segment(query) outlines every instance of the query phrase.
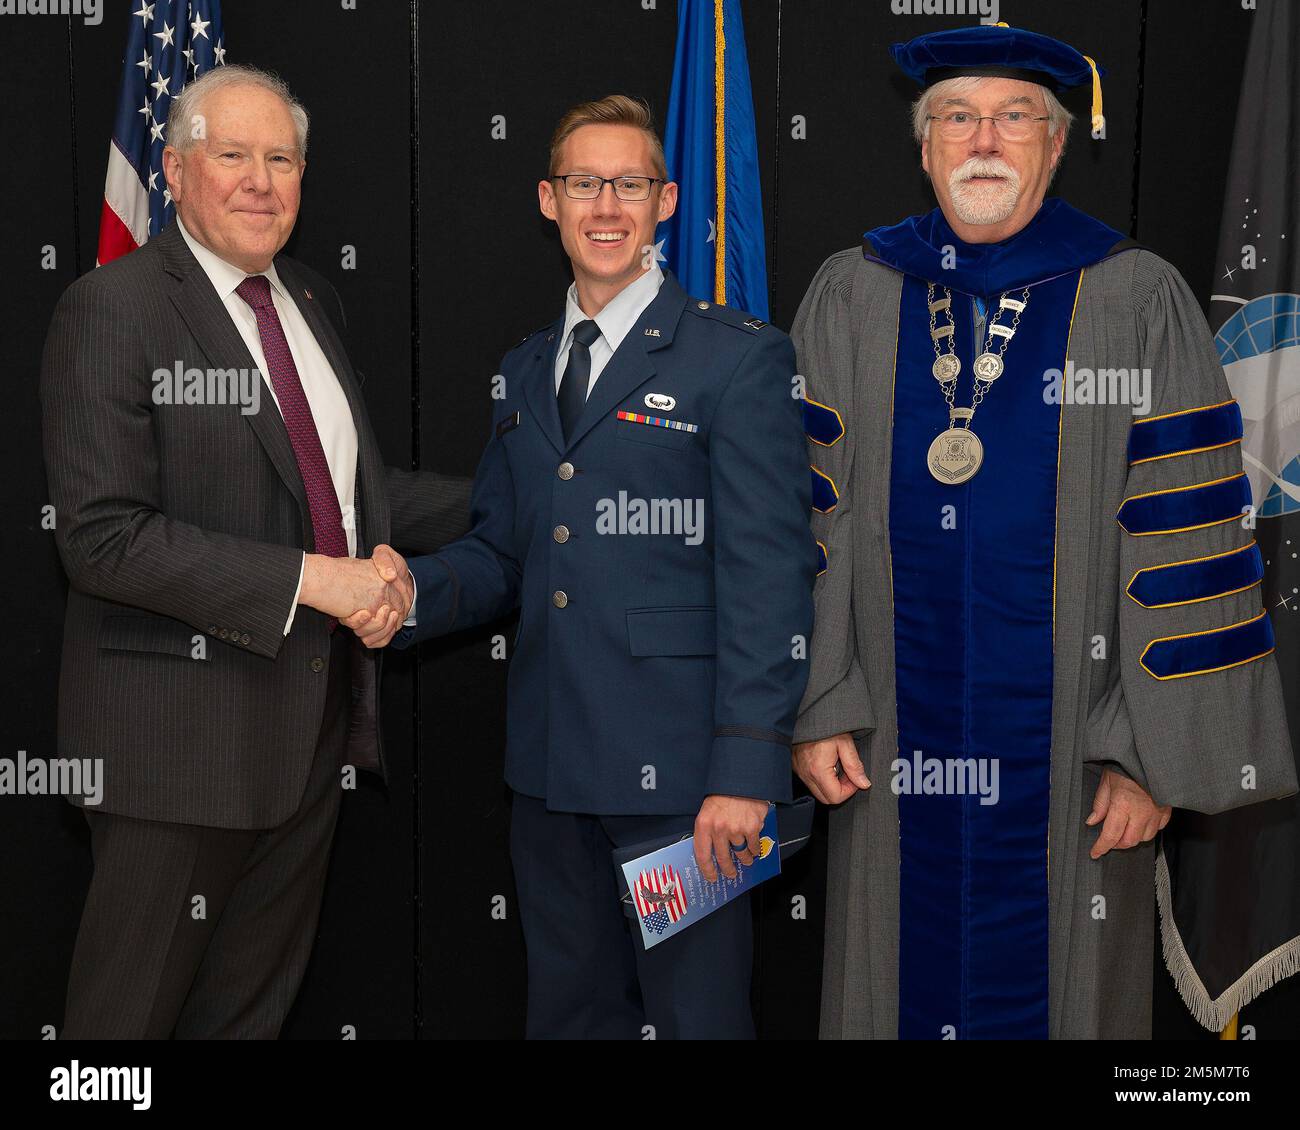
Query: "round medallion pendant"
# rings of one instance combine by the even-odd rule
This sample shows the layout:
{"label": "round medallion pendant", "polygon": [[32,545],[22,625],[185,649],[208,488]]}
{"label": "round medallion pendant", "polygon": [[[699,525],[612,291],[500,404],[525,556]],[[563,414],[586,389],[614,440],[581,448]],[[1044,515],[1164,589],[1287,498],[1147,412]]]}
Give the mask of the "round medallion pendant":
{"label": "round medallion pendant", "polygon": [[991,382],[997,379],[1004,370],[1004,364],[1001,358],[995,354],[986,352],[981,354],[975,359],[973,367],[976,377],[987,382]]}
{"label": "round medallion pendant", "polygon": [[930,445],[927,460],[927,464],[932,475],[939,482],[950,485],[957,485],[968,481],[979,469],[983,460],[982,442],[969,428],[950,428],[939,434]]}
{"label": "round medallion pendant", "polygon": [[932,366],[932,374],[941,384],[955,380],[960,373],[961,365],[960,359],[955,354],[945,354],[937,357]]}

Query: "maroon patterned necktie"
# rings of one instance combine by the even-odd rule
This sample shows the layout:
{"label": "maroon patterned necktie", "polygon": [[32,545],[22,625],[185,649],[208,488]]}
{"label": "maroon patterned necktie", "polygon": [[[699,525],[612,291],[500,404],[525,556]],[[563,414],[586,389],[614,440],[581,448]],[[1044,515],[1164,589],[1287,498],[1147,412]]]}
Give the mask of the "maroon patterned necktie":
{"label": "maroon patterned necktie", "polygon": [[348,547],[338,498],[314,419],[272,298],[270,282],[264,274],[246,277],[235,291],[254,311],[269,377],[294,451],[310,509],[316,553],[334,557],[348,556]]}

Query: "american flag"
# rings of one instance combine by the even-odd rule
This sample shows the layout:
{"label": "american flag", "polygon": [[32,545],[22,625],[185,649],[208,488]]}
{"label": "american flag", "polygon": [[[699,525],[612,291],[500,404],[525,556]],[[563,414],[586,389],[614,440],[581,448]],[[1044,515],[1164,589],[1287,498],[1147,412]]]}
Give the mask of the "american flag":
{"label": "american flag", "polygon": [[189,81],[225,61],[219,0],[132,0],[140,5],[132,14],[113,135],[111,140],[99,234],[97,262],[102,265],[135,249],[166,227],[174,211],[161,164],[167,116],[171,101]]}
{"label": "american flag", "polygon": [[671,923],[677,923],[687,912],[687,903],[680,876],[670,864],[640,872],[633,893],[638,912],[648,928],[660,933]]}

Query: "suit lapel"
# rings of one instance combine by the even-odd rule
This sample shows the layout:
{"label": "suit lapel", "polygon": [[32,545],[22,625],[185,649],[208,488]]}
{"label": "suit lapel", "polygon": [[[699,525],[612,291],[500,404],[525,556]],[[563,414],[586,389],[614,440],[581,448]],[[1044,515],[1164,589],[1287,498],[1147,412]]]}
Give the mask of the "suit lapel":
{"label": "suit lapel", "polygon": [[[257,369],[257,365],[207,276],[186,244],[180,229],[172,221],[157,238],[162,245],[162,263],[166,271],[182,283],[172,291],[172,301],[213,368],[229,368],[231,359],[237,360],[240,368]],[[277,472],[302,509],[304,515],[308,514],[307,495],[285,424],[278,412],[253,412],[243,418],[261,443]]]}
{"label": "suit lapel", "polygon": [[[609,415],[621,401],[653,376],[656,371],[651,353],[670,345],[686,302],[686,295],[670,272],[665,271],[659,292],[624,338],[597,380],[568,442],[570,449],[602,419]],[[647,330],[658,331],[654,334],[647,334]]]}
{"label": "suit lapel", "polygon": [[524,398],[547,439],[559,454],[568,451],[627,395],[655,374],[652,352],[670,345],[686,301],[685,293],[670,272],[666,271],[659,292],[623,340],[600,375],[569,440],[565,443],[559,416],[554,374],[556,356],[562,344],[563,318],[552,324],[545,336],[539,334],[531,370],[523,378]]}
{"label": "suit lapel", "polygon": [[564,323],[562,318],[552,325],[545,335],[538,333],[536,347],[530,362],[530,369],[521,379],[524,400],[547,439],[559,453],[565,451],[554,380],[555,359],[561,344],[560,339]]}
{"label": "suit lapel", "polygon": [[[171,293],[172,301],[213,368],[229,368],[233,362],[249,371],[259,369],[223,303],[186,244],[174,221],[156,238],[162,245],[164,268],[181,282]],[[297,500],[304,515],[310,514],[296,458],[280,412],[265,410],[243,416],[263,446],[282,480]]]}
{"label": "suit lapel", "polygon": [[[162,242],[166,269],[182,282],[172,299],[213,367],[226,367],[229,358],[238,358],[238,365],[252,370],[257,367],[232,319],[173,222],[157,239]],[[276,272],[309,327],[336,376],[347,400],[358,439],[358,487],[380,472],[377,452],[371,449],[359,384],[343,344],[318,299],[307,296],[307,290],[291,262],[277,257]],[[310,511],[295,454],[280,412],[268,410],[245,416],[281,478],[299,503],[306,524],[310,522]],[[362,535],[361,522],[368,523],[375,505],[361,506],[358,498],[358,535]],[[365,545],[374,542],[374,531],[365,531]]]}

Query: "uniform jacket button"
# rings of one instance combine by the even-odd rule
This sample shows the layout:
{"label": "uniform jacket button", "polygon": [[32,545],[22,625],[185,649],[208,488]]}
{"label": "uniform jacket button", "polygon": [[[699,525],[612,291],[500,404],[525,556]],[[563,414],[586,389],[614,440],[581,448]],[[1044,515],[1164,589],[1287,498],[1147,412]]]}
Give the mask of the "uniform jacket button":
{"label": "uniform jacket button", "polygon": [[553,537],[555,542],[563,544],[569,540],[570,532],[568,528],[563,525],[558,525],[553,532]]}
{"label": "uniform jacket button", "polygon": [[553,594],[552,600],[555,607],[560,608],[566,607],[569,599],[566,593],[562,590],[556,590]]}
{"label": "uniform jacket button", "polygon": [[320,657],[314,657],[310,662],[310,668],[313,672],[318,673],[322,671],[324,667],[324,660]]}
{"label": "uniform jacket button", "polygon": [[558,477],[563,480],[570,480],[574,474],[574,468],[572,464],[566,461],[560,464],[557,470]]}

